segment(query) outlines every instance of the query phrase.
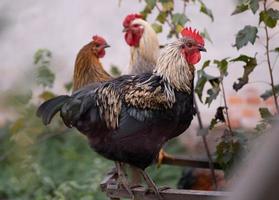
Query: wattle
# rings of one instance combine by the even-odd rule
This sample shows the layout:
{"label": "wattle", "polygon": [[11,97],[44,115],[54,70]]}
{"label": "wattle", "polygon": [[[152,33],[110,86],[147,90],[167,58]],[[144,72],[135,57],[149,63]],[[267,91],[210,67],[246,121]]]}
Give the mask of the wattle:
{"label": "wattle", "polygon": [[103,58],[105,55],[105,50],[103,49],[99,51],[98,52],[98,56],[99,58]]}
{"label": "wattle", "polygon": [[136,35],[130,32],[126,32],[125,37],[125,39],[128,45],[131,46],[138,46],[139,44],[140,37],[139,37]]}
{"label": "wattle", "polygon": [[187,62],[188,64],[192,64],[193,65],[199,62],[201,58],[201,56],[200,52],[197,52],[193,53],[189,55],[186,56]]}

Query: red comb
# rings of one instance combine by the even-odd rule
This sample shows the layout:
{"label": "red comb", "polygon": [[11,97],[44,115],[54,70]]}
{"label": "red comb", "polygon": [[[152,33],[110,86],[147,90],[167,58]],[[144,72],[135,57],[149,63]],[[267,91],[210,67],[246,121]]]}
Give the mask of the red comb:
{"label": "red comb", "polygon": [[100,36],[96,35],[95,34],[92,38],[93,40],[94,41],[99,44],[105,44],[106,42],[104,38]]}
{"label": "red comb", "polygon": [[123,26],[126,27],[128,27],[132,21],[138,18],[142,19],[144,17],[140,14],[130,14],[126,16],[123,22]]}
{"label": "red comb", "polygon": [[191,37],[193,39],[199,44],[203,46],[204,46],[204,40],[203,38],[196,29],[192,30],[190,26],[189,28],[187,27],[185,28],[181,31],[181,35],[184,37]]}

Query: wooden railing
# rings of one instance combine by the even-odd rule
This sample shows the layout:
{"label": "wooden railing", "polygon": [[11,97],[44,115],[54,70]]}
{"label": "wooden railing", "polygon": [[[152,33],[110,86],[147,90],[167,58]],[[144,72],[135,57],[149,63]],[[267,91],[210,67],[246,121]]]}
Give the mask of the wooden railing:
{"label": "wooden railing", "polygon": [[[160,193],[164,200],[207,200],[220,199],[224,199],[229,196],[229,192],[215,191],[207,191],[193,190],[171,189],[166,189],[160,192]],[[100,185],[103,192],[105,192],[108,197],[112,200],[119,200],[123,198],[129,198],[129,194],[126,190],[122,188],[118,188],[116,181],[115,173],[109,172],[103,180]],[[199,168],[209,168],[209,162],[202,160],[194,160],[186,157],[180,156],[172,156],[172,158],[168,157],[163,159],[162,164],[172,165],[179,166],[187,166]],[[146,189],[142,187],[139,187],[132,189],[136,200],[155,200],[156,198],[154,194],[150,193],[146,193]],[[215,169],[221,169],[217,163],[214,164]]]}

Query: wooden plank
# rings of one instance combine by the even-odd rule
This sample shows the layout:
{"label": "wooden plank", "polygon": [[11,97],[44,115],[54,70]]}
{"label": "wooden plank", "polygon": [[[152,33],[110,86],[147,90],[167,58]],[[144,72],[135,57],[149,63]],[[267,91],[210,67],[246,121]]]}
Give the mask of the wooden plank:
{"label": "wooden plank", "polygon": [[[162,164],[172,165],[179,166],[186,166],[200,168],[209,168],[209,162],[205,160],[199,160],[195,159],[195,160],[191,158],[183,156],[171,155],[171,157],[164,157],[162,161]],[[221,169],[220,165],[218,163],[214,162],[214,169]]]}
{"label": "wooden plank", "polygon": [[[229,196],[229,192],[213,191],[206,191],[188,190],[168,189],[161,192],[160,193],[164,200],[212,200],[224,198]],[[115,186],[111,187],[108,185],[106,192],[109,197],[112,198],[129,198],[129,196],[128,192],[123,189],[115,189]],[[151,193],[147,194],[145,194],[145,188],[141,187],[142,188],[136,188],[132,190],[135,196],[135,199],[146,200],[155,200],[157,199],[155,195]]]}
{"label": "wooden plank", "polygon": [[[188,190],[168,189],[160,192],[164,200],[210,200],[228,197],[230,193],[226,192],[216,191],[210,191]],[[128,192],[122,188],[118,188],[116,181],[116,177],[115,171],[114,167],[106,176],[100,184],[102,191],[106,193],[108,197],[112,200],[119,200],[123,198],[129,198]],[[209,168],[209,164],[208,161],[202,160],[194,160],[188,157],[182,156],[174,156],[170,157],[164,157],[162,163],[164,164],[180,166],[188,166],[200,168]],[[146,194],[145,189],[146,188],[140,187],[132,190],[135,195],[135,199],[146,200],[155,200],[156,196],[153,194]],[[214,169],[221,169],[217,163],[214,163]]]}

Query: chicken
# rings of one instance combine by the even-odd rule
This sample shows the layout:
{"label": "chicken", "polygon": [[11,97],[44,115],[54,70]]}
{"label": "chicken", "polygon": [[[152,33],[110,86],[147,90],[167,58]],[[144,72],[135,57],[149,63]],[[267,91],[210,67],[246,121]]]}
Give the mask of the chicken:
{"label": "chicken", "polygon": [[161,196],[157,187],[149,177],[144,170],[155,160],[163,144],[169,140],[183,133],[189,126],[193,118],[195,112],[193,104],[193,93],[194,65],[201,59],[200,51],[205,51],[203,38],[195,31],[186,28],[182,32],[183,37],[167,45],[161,52],[157,63],[153,73],[146,73],[138,75],[124,75],[112,80],[96,84],[89,85],[78,90],[70,96],[66,95],[62,95],[49,100],[45,102],[38,108],[37,115],[42,118],[43,123],[46,125],[50,123],[54,115],[59,112],[66,126],[71,127],[75,127],[82,133],[87,136],[91,146],[96,152],[108,159],[129,164],[137,168],[150,188],[154,191],[157,197],[161,200]]}
{"label": "chicken", "polygon": [[[152,72],[156,64],[159,52],[159,43],[156,32],[153,29],[149,23],[142,19],[142,15],[138,14],[130,14],[125,17],[123,24],[123,28],[124,26],[123,32],[125,32],[125,39],[126,43],[130,46],[130,55],[129,74],[139,74],[148,72]],[[172,158],[172,156],[168,154],[162,149],[161,149],[158,156],[157,165],[160,166],[164,158]],[[140,181],[140,176],[133,169],[133,179],[132,181],[134,185],[138,185]]]}
{"label": "chicken", "polygon": [[73,92],[91,83],[106,81],[111,79],[111,77],[104,69],[102,65],[99,60],[99,58],[103,58],[105,55],[105,48],[109,47],[109,46],[105,40],[105,39],[100,36],[96,35],[92,37],[92,41],[85,45],[79,52],[76,59],[75,64],[73,80]]}
{"label": "chicken", "polygon": [[150,72],[151,73],[155,67],[159,52],[159,43],[157,35],[149,23],[142,19],[142,16],[139,14],[131,14],[126,16],[123,22],[123,28],[124,26],[123,32],[125,32],[125,39],[126,43],[130,46],[130,57],[129,70],[129,74],[138,74]]}

